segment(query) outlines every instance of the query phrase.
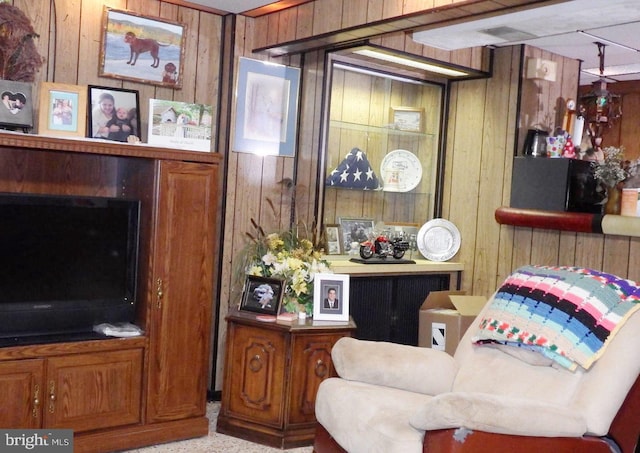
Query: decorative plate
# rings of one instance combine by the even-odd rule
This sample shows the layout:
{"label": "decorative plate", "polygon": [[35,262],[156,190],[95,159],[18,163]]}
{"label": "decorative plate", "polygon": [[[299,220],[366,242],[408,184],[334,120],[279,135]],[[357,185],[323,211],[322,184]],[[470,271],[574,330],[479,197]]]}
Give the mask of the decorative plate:
{"label": "decorative plate", "polygon": [[391,192],[407,192],[417,187],[421,180],[422,174],[422,166],[420,161],[415,154],[407,150],[399,149],[390,152],[385,156],[381,164],[380,171],[383,184],[383,190]]}
{"label": "decorative plate", "polygon": [[433,219],[424,224],[420,229],[417,236],[417,241],[418,249],[425,258],[432,261],[446,261],[452,258],[458,252],[461,242],[460,232],[454,224],[447,220],[443,219]]}

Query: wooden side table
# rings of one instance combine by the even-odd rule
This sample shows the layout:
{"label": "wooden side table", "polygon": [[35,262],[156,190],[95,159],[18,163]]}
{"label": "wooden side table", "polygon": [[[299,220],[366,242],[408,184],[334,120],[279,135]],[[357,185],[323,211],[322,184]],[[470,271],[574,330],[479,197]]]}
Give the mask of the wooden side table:
{"label": "wooden side table", "polygon": [[233,311],[226,318],[228,325],[221,410],[217,420],[217,432],[234,436],[278,448],[289,448],[312,444],[316,429],[315,398],[318,387],[323,380],[335,374],[330,353],[333,346],[338,339],[352,334],[356,327],[355,322],[328,324],[314,325],[313,321],[286,323],[257,321],[255,314]]}

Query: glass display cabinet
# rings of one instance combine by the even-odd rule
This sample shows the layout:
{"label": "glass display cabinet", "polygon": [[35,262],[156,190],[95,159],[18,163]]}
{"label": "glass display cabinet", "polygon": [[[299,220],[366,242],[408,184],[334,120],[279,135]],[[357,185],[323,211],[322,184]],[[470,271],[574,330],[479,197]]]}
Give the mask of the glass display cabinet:
{"label": "glass display cabinet", "polygon": [[446,84],[396,76],[388,73],[369,69],[344,59],[337,55],[331,55],[328,61],[328,67],[323,170],[325,181],[320,216],[324,224],[336,224],[342,218],[364,218],[387,224],[411,224],[419,226],[440,213],[440,179],[442,163],[442,143],[443,115]]}

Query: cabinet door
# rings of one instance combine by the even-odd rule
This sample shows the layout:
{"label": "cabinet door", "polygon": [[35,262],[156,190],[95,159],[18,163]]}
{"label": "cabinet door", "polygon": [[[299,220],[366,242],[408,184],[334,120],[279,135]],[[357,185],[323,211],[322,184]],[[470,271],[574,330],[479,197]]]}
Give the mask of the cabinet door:
{"label": "cabinet door", "polygon": [[43,395],[43,385],[44,361],[39,359],[32,360],[19,360],[0,363],[0,395],[2,395],[2,402],[0,406],[0,427],[11,429],[23,428],[36,429],[41,427],[41,408],[44,400]]}
{"label": "cabinet door", "polygon": [[44,426],[51,428],[71,428],[76,432],[133,424],[141,422],[141,398],[143,349],[136,349],[85,354],[76,354],[60,357],[47,358],[47,376],[45,384],[43,401]]}
{"label": "cabinet door", "polygon": [[212,165],[177,162],[162,162],[159,166],[159,187],[152,259],[153,290],[149,330],[150,348],[148,400],[148,421],[172,420],[205,414],[209,356],[213,289],[213,248],[215,233],[215,213],[217,206],[217,198],[215,194],[217,166]]}
{"label": "cabinet door", "polygon": [[290,414],[289,423],[295,424],[300,423],[315,423],[315,400],[318,387],[322,381],[335,374],[331,358],[331,350],[336,341],[346,333],[339,334],[295,334],[293,339],[291,376],[289,378],[292,387],[291,391]]}
{"label": "cabinet door", "polygon": [[287,333],[282,331],[262,329],[231,322],[228,328],[223,397],[226,416],[232,416],[281,428],[283,420],[285,383],[284,379],[287,353]]}

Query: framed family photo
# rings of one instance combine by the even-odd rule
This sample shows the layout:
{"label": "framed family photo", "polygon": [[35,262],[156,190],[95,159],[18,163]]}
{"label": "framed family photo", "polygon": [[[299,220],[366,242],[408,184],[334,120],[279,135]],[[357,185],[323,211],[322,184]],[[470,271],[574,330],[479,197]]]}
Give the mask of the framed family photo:
{"label": "framed family photo", "polygon": [[84,137],[86,133],[87,88],[83,86],[46,82],[42,82],[40,88],[39,116],[38,129],[38,134],[60,135]]}
{"label": "framed family photo", "polygon": [[141,138],[140,132],[139,93],[135,90],[88,85],[88,112],[89,116],[87,136],[91,138],[99,138],[123,142],[127,142],[130,135]]}
{"label": "framed family photo", "polygon": [[144,16],[136,13],[104,7],[103,30],[99,72],[100,76],[108,77],[176,88],[181,88],[184,63],[184,42],[186,34],[185,25],[160,18]]}
{"label": "framed family photo", "polygon": [[317,273],[314,277],[314,321],[349,321],[349,274],[341,274]]}
{"label": "framed family photo", "polygon": [[247,276],[244,287],[242,300],[240,306],[240,310],[244,311],[248,311],[260,314],[277,316],[284,293],[284,281],[279,279],[256,276]]}
{"label": "framed family photo", "polygon": [[239,64],[239,74],[237,92],[236,115],[233,151],[264,155],[273,155],[291,157],[295,155],[297,115],[300,78],[300,69],[292,67],[241,57]]}

